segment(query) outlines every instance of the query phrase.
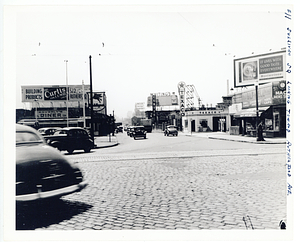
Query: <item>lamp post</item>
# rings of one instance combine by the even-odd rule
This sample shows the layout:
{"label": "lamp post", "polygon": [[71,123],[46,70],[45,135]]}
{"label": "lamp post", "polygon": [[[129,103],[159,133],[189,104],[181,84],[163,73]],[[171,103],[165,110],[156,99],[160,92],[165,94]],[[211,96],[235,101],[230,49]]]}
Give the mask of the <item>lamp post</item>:
{"label": "lamp post", "polygon": [[64,61],[66,64],[66,101],[67,117],[67,127],[69,127],[69,119],[68,121],[69,117],[68,107],[69,95],[68,80],[68,67],[67,69],[68,60],[64,60]]}

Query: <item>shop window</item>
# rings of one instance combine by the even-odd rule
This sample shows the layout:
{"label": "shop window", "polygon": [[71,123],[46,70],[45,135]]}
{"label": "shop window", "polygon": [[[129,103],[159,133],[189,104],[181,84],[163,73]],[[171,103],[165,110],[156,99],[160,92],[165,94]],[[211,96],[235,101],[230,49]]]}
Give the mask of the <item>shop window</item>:
{"label": "shop window", "polygon": [[273,117],[274,123],[273,121],[274,125],[274,129],[275,131],[279,131],[280,129],[280,117],[279,112],[275,112],[273,113]]}
{"label": "shop window", "polygon": [[273,130],[273,126],[272,119],[265,119],[265,130]]}

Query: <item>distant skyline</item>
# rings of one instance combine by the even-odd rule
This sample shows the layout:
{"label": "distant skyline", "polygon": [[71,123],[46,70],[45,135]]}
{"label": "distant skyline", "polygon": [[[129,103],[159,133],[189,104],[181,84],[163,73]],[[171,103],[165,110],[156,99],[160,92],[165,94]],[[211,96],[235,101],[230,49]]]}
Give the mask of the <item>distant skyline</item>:
{"label": "distant skyline", "polygon": [[121,8],[104,6],[58,7],[21,7],[22,11],[18,11],[15,25],[10,26],[15,29],[16,57],[16,108],[23,108],[21,101],[21,85],[66,85],[66,69],[65,60],[68,60],[68,81],[70,85],[89,84],[89,55],[92,56],[92,74],[94,91],[106,91],[109,115],[114,111],[117,117],[126,118],[128,113],[134,111],[135,103],[143,102],[147,104],[147,98],[151,93],[164,92],[177,92],[177,84],[182,81],[195,86],[203,104],[214,105],[222,101],[222,96],[227,95],[227,80],[229,80],[229,88],[233,88],[233,59],[237,58],[277,51],[286,46],[286,20],[284,13],[287,8],[283,5],[252,5],[248,6],[226,5],[200,5],[191,7],[187,6],[127,7]]}

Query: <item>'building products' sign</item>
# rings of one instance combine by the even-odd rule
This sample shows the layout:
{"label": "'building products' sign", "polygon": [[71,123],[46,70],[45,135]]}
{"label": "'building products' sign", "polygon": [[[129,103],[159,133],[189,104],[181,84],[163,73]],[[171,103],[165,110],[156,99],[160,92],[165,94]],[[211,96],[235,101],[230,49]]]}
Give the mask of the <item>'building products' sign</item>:
{"label": "'building products' sign", "polygon": [[[72,102],[73,101],[82,101],[83,98],[82,93],[83,95],[83,90],[82,85],[69,85],[68,87],[64,85],[60,86],[22,86],[22,102],[32,102],[37,101],[41,102],[46,101],[44,102],[51,101],[64,101],[68,100]],[[86,101],[87,99],[87,94],[90,90],[90,86],[88,85],[84,85],[85,97]],[[68,92],[66,91],[69,90]],[[69,98],[66,97],[68,96]]]}

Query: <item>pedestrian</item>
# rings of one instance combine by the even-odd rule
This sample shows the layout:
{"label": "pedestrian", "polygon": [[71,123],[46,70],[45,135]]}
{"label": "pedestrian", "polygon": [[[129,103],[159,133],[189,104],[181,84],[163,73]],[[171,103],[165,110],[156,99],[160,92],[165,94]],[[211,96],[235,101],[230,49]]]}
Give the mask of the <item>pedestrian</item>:
{"label": "pedestrian", "polygon": [[257,141],[265,141],[263,137],[263,129],[262,122],[260,122],[258,126],[258,129],[257,130],[258,134]]}

